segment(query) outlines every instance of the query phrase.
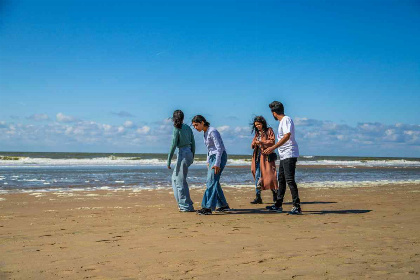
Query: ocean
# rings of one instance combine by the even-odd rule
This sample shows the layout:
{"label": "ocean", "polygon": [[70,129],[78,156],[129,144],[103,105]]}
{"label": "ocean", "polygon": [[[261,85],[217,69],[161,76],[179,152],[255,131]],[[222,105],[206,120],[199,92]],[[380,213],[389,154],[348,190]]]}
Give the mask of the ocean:
{"label": "ocean", "polygon": [[[172,170],[166,169],[166,162],[167,154],[123,153],[114,154],[108,153],[45,153],[23,152],[0,152],[0,193],[28,192],[70,191],[107,189],[112,190],[131,189],[129,190],[171,188],[171,180]],[[364,187],[394,184],[420,184],[420,158],[383,158],[361,157],[303,156],[298,159],[296,178],[299,187],[307,188],[350,187]],[[236,187],[248,187],[253,185],[253,179],[250,169],[251,155],[229,155],[227,166],[223,173],[221,181],[222,185]],[[196,155],[194,163],[189,170],[188,181],[191,188],[204,188],[207,169],[205,155]],[[172,160],[172,168],[176,161]]]}

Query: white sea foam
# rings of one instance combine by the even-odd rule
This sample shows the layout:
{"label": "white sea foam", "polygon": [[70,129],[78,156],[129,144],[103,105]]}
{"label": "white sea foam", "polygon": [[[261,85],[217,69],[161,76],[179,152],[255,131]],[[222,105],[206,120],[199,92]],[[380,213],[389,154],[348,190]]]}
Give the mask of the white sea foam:
{"label": "white sea foam", "polygon": [[342,188],[363,187],[381,186],[392,185],[416,185],[420,184],[420,180],[394,180],[396,181],[390,180],[378,180],[374,181],[330,181],[316,182],[300,183],[298,187],[307,188]]}
{"label": "white sea foam", "polygon": [[[128,157],[127,158],[121,157],[116,158],[102,157],[97,158],[85,159],[61,159],[39,158],[23,158],[20,160],[16,161],[0,160],[0,167],[19,167],[23,166],[28,167],[51,167],[84,166],[166,166],[166,160],[158,159],[135,159]],[[195,161],[194,164],[205,165],[207,161]]]}
{"label": "white sea foam", "polygon": [[313,161],[307,160],[309,161],[302,160],[298,161],[298,165],[319,166],[333,166],[356,167],[420,167],[420,161],[412,161],[406,160],[400,159],[402,160],[356,160],[352,161],[334,160],[319,160]]}
{"label": "white sea foam", "polygon": [[[81,167],[86,166],[159,166],[163,167],[166,166],[166,160],[162,159],[135,159],[131,157],[103,157],[87,159],[61,159],[39,158],[32,158],[26,157],[16,161],[0,160],[0,167],[7,167],[11,168],[16,167],[31,167],[35,168],[44,167],[62,167],[77,166]],[[353,167],[420,167],[420,161],[414,160],[397,159],[381,160],[327,160],[309,160],[313,158],[313,156],[303,156],[303,159],[298,161],[298,165],[317,166],[330,166]],[[251,163],[250,158],[244,158],[242,159],[228,159],[227,166],[249,166]],[[205,165],[208,163],[203,160],[199,161],[194,161],[194,165]],[[0,180],[4,180],[4,177],[0,177]]]}
{"label": "white sea foam", "polygon": [[24,179],[21,181],[32,182],[45,182],[45,180],[40,179],[42,180],[38,179]]}
{"label": "white sea foam", "polygon": [[[77,192],[90,192],[100,190],[106,190],[115,192],[124,191],[138,192],[144,190],[152,191],[154,190],[171,189],[171,186],[163,186],[159,185],[149,186],[126,186],[112,187],[104,186],[80,188],[69,188],[63,189],[53,188],[31,189],[0,190],[0,194],[15,193],[26,193],[37,197],[44,196],[45,193],[51,192],[56,195],[60,196],[63,194]],[[332,181],[310,182],[298,182],[299,188],[347,188],[370,187],[380,186],[401,185],[420,185],[420,180],[376,180],[372,181]],[[239,184],[223,184],[223,187],[238,189],[247,188],[255,188],[255,185]],[[191,184],[189,189],[205,189],[205,184]],[[89,194],[85,196],[96,196]]]}

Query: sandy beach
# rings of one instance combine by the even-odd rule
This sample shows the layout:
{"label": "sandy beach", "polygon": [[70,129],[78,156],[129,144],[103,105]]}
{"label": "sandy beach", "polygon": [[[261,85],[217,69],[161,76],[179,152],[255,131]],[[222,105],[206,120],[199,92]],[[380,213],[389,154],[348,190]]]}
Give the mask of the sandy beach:
{"label": "sandy beach", "polygon": [[[318,279],[420,279],[420,184],[359,188],[301,189],[303,216],[294,216],[283,213],[271,213],[263,209],[270,204],[270,192],[263,192],[264,205],[249,205],[253,192],[252,188],[224,187],[227,199],[234,210],[227,214],[215,214],[211,216],[201,216],[194,213],[178,213],[171,190],[115,191],[0,194],[0,279],[216,279]],[[191,194],[198,210],[203,189],[194,189]],[[286,200],[285,210],[291,209],[289,191]]]}

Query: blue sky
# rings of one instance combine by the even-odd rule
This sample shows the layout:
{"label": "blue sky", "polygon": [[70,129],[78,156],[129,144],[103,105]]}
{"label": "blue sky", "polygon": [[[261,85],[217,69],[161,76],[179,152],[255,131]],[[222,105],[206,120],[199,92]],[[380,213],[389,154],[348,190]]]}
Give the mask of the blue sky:
{"label": "blue sky", "polygon": [[[167,120],[174,109],[183,109],[188,119],[197,114],[202,114],[221,130],[229,153],[249,153],[250,132],[248,125],[254,115],[264,115],[276,129],[267,105],[274,100],[283,101],[288,115],[295,119],[298,142],[303,155],[420,156],[420,3],[416,1],[158,1],[3,1],[0,6],[0,150],[7,151],[154,152],[167,152],[170,143],[171,125]],[[200,153],[204,151],[201,135],[197,134]]]}

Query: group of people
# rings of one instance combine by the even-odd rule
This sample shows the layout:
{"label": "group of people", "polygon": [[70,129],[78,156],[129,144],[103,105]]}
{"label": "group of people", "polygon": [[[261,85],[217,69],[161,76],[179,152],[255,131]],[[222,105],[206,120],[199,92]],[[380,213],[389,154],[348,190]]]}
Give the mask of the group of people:
{"label": "group of people", "polygon": [[[288,214],[298,214],[302,213],[297,185],[295,181],[295,174],[297,159],[299,155],[298,145],[295,138],[295,132],[293,120],[284,114],[284,107],[281,102],[273,101],[269,106],[273,116],[279,123],[276,144],[274,130],[268,126],[264,117],[260,116],[255,117],[251,125],[254,136],[251,145],[253,151],[251,171],[255,180],[255,190],[256,196],[251,204],[262,204],[261,190],[272,190],[274,204],[265,208],[270,211],[283,212],[282,207],[287,184],[292,192],[293,206]],[[210,215],[213,211],[224,212],[231,210],[220,185],[220,178],[227,162],[227,153],[220,133],[201,115],[195,115],[192,120],[192,126],[199,132],[204,132],[204,142],[207,148],[207,163],[208,167],[206,188],[201,205],[201,209],[196,212],[201,215]],[[171,170],[171,161],[175,151],[178,147],[177,161],[172,176],[172,184],[175,198],[180,212],[194,212],[193,202],[190,197],[187,181],[188,168],[193,162],[195,154],[195,140],[191,127],[183,123],[185,114],[180,110],[175,110],[172,119],[174,124],[172,143],[168,156],[167,167]],[[280,161],[278,173],[275,166],[277,158],[276,149],[278,150]]]}

